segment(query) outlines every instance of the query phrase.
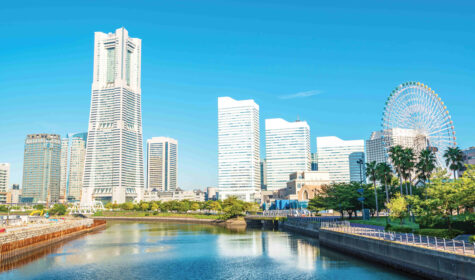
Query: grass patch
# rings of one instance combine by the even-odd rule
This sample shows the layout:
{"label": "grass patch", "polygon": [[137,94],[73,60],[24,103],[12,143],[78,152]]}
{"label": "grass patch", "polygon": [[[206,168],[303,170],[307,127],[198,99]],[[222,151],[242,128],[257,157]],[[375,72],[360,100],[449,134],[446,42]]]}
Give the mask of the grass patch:
{"label": "grass patch", "polygon": [[[372,225],[386,227],[387,223],[387,218],[385,217],[374,217],[369,220],[348,220],[352,223],[363,224],[368,225]],[[409,218],[405,218],[402,227],[414,229],[415,230],[419,229],[419,224],[412,222]],[[398,220],[391,220],[390,224],[392,228],[394,228],[401,227],[400,221]]]}

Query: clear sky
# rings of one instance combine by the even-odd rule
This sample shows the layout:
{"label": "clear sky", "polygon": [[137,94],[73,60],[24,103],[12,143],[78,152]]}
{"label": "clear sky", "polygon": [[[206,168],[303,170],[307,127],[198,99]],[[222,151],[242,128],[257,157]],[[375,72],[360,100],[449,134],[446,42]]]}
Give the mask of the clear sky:
{"label": "clear sky", "polygon": [[311,128],[312,152],[316,149],[315,137],[334,135],[346,140],[367,139],[372,131],[380,129],[384,103],[391,90],[404,81],[420,81],[432,87],[444,100],[452,117],[461,149],[475,145],[475,1],[298,1],[221,1],[97,1],[7,1],[2,4],[0,16],[1,45],[0,60],[0,162],[10,162],[12,167],[10,183],[21,183],[24,141],[28,133],[56,133],[64,136],[68,133],[87,131],[93,68],[93,43],[95,31],[111,32],[120,27],[128,29],[130,36],[142,38],[142,109],[144,141],[152,136],[169,136],[179,140],[179,185],[185,188],[212,186],[217,184],[217,96],[228,96],[238,99],[254,99],[260,106],[261,128],[261,152],[264,157],[264,119],[280,117],[290,121],[298,118],[308,121]]}

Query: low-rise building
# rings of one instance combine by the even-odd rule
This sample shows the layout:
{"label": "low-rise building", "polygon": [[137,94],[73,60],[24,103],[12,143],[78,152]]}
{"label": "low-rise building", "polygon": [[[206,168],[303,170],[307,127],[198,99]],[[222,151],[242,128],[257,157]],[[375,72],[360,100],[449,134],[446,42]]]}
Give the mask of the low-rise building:
{"label": "low-rise building", "polygon": [[180,200],[201,201],[205,201],[205,193],[200,190],[182,190],[177,187],[177,190],[168,192],[163,192],[155,190],[145,191],[144,196],[144,202],[153,201],[161,201],[163,202],[175,200]]}
{"label": "low-rise building", "polygon": [[322,186],[330,183],[330,176],[329,172],[321,171],[298,171],[290,174],[286,189],[280,191],[279,196],[286,199],[303,201],[307,201],[313,198],[320,190]]}

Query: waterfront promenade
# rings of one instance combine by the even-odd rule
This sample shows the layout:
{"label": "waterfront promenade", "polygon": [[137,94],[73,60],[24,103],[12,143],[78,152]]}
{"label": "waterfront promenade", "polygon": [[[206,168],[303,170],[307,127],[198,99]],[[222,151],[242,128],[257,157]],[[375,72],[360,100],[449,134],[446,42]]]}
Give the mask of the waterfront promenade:
{"label": "waterfront promenade", "polygon": [[461,241],[453,240],[448,240],[432,237],[402,233],[388,232],[378,229],[368,227],[351,225],[348,221],[330,222],[316,218],[289,217],[281,223],[283,229],[308,235],[319,239],[320,244],[349,254],[358,256],[368,260],[385,264],[398,269],[433,279],[475,279],[475,252],[472,243],[467,244]]}

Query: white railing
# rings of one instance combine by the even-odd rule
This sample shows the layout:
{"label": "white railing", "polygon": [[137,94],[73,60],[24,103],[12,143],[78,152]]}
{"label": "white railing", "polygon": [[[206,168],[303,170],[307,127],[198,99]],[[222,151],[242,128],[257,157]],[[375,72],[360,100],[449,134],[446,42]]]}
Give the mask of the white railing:
{"label": "white railing", "polygon": [[410,233],[401,233],[382,230],[355,226],[350,225],[349,221],[341,221],[337,222],[321,222],[321,228],[324,229],[340,232],[368,237],[375,239],[397,242],[405,245],[423,247],[434,250],[438,250],[453,253],[468,255],[475,255],[475,243],[466,242],[463,240],[458,240],[441,238]]}

